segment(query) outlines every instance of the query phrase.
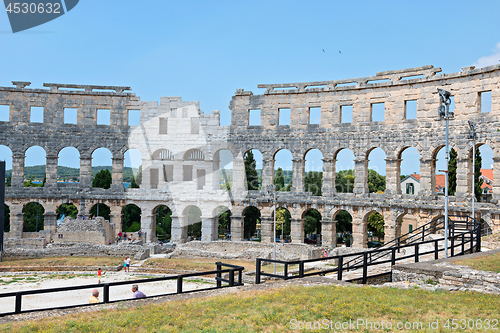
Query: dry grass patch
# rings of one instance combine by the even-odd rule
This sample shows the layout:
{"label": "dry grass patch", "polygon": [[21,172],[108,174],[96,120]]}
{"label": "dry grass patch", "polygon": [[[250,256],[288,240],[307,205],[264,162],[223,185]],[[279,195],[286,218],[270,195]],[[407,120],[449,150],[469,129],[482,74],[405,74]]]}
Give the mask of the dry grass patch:
{"label": "dry grass patch", "polygon": [[17,267],[28,266],[40,267],[61,266],[117,266],[123,262],[123,258],[111,257],[43,257],[39,258],[3,258],[0,263],[0,267],[6,267],[13,266]]}
{"label": "dry grass patch", "polygon": [[496,254],[477,257],[475,258],[460,260],[454,260],[453,263],[458,265],[462,265],[470,267],[476,270],[486,271],[490,271],[500,273],[500,253],[496,253]]}
{"label": "dry grass patch", "polygon": [[[184,301],[174,301],[158,305],[141,306],[133,309],[107,310],[28,322],[14,323],[0,326],[0,332],[193,332],[293,332],[292,320],[314,323],[326,319],[333,322],[347,322],[360,319],[373,322],[391,322],[394,326],[399,322],[421,323],[421,329],[397,330],[399,332],[426,332],[447,331],[444,326],[448,318],[482,320],[483,326],[486,319],[498,319],[499,297],[494,295],[471,293],[430,292],[418,289],[402,290],[385,288],[324,286],[316,287],[306,287],[294,286],[274,290],[245,292],[234,295]],[[348,329],[336,330],[344,332],[370,332],[381,331],[358,327],[354,330]],[[439,330],[429,328],[429,321],[439,320]],[[466,328],[454,331],[467,332],[475,332],[479,330]]]}
{"label": "dry grass patch", "polygon": [[219,261],[224,263],[241,266],[245,267],[245,270],[248,271],[255,270],[255,261],[231,260],[203,259],[197,259],[175,258],[168,259],[164,258],[152,258],[154,259],[149,259],[144,263],[142,267],[149,268],[171,270],[205,271],[216,270],[215,262]]}

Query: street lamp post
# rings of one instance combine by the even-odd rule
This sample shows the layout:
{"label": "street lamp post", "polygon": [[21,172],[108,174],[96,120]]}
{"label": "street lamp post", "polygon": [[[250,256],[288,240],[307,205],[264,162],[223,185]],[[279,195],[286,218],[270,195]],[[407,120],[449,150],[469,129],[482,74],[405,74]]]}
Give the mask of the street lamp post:
{"label": "street lamp post", "polygon": [[477,139],[477,135],[475,129],[475,124],[470,121],[468,121],[468,122],[470,129],[469,137],[468,138],[472,140],[473,144],[472,159],[472,207],[472,217],[474,220],[475,216],[475,152],[476,146],[475,148],[475,143]]}
{"label": "street lamp post", "polygon": [[446,156],[445,185],[445,258],[449,257],[448,256],[448,186],[448,179],[449,149],[449,120],[454,118],[454,113],[449,111],[449,107],[451,103],[451,93],[447,91],[437,88],[440,99],[441,104],[438,108],[438,113],[441,118],[445,119],[446,123],[446,145],[445,152]]}
{"label": "street lamp post", "polygon": [[[273,239],[274,247],[274,260],[276,260],[276,202],[276,185],[269,185],[269,190],[267,191],[269,195],[273,194],[273,235],[274,235]],[[274,274],[276,274],[276,264],[274,261]]]}

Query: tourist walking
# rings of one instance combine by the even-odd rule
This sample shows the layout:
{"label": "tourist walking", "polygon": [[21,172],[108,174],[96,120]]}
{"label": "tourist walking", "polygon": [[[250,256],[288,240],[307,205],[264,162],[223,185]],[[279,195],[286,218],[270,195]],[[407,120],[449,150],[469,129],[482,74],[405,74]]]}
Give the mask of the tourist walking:
{"label": "tourist walking", "polygon": [[138,285],[134,285],[132,286],[133,298],[144,298],[147,296],[144,293],[138,290]]}
{"label": "tourist walking", "polygon": [[98,268],[98,282],[100,285],[101,281],[101,268]]}
{"label": "tourist walking", "polygon": [[124,266],[125,272],[129,272],[130,270],[130,265],[131,259],[128,257],[126,257],[124,261]]}

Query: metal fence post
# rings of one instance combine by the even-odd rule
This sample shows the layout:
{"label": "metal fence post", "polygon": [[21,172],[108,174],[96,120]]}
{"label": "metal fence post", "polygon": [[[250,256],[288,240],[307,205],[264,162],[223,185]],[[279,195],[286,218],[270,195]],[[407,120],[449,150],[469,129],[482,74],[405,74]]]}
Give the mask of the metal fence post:
{"label": "metal fence post", "polygon": [[183,292],[182,289],[183,278],[182,275],[179,275],[177,278],[177,292],[178,294]]}
{"label": "metal fence post", "polygon": [[438,241],[439,240],[435,240],[434,243],[434,255],[436,261],[439,257]]}
{"label": "metal fence post", "polygon": [[476,252],[481,252],[481,239],[482,227],[481,222],[478,222],[477,225],[477,233],[476,248]]}
{"label": "metal fence post", "polygon": [[391,266],[394,266],[396,261],[396,249],[394,248],[392,248],[391,253]]}
{"label": "metal fence post", "polygon": [[110,287],[108,283],[105,283],[103,289],[103,302],[105,303],[109,303],[109,287]]}
{"label": "metal fence post", "polygon": [[304,276],[304,262],[300,261],[299,264],[299,278],[303,278]]}
{"label": "metal fence post", "polygon": [[229,287],[233,287],[234,285],[234,269],[230,269],[229,272]]}
{"label": "metal fence post", "polygon": [[22,294],[21,292],[17,292],[15,298],[15,313],[21,313]]}
{"label": "metal fence post", "polygon": [[465,253],[465,233],[463,233],[461,239],[462,237],[461,242],[461,252],[463,256]]}
{"label": "metal fence post", "polygon": [[222,281],[220,281],[220,279],[222,276],[220,270],[221,272],[221,264],[220,262],[216,262],[217,270],[216,277],[216,286],[217,288],[221,288],[222,286]]}
{"label": "metal fence post", "polygon": [[455,256],[454,255],[455,239],[454,232],[453,235],[451,239],[451,257]]}
{"label": "metal fence post", "polygon": [[238,271],[238,284],[242,284],[242,270],[241,267]]}
{"label": "metal fence post", "polygon": [[262,259],[258,258],[256,260],[256,267],[255,284],[260,284],[261,280],[260,282],[261,265],[261,260]]}
{"label": "metal fence post", "polygon": [[338,265],[337,280],[342,280],[343,263],[343,256],[340,256],[338,259]]}
{"label": "metal fence post", "polygon": [[367,268],[368,258],[368,254],[369,253],[365,252],[363,254],[363,271],[362,284],[366,284],[367,282]]}
{"label": "metal fence post", "polygon": [[419,244],[417,244],[419,243],[415,244],[415,261],[416,263],[419,262]]}
{"label": "metal fence post", "polygon": [[474,247],[473,243],[474,239],[474,231],[472,230],[468,233],[470,233],[470,253],[474,253]]}
{"label": "metal fence post", "polygon": [[284,265],[284,279],[287,280],[288,278],[288,265],[287,261]]}

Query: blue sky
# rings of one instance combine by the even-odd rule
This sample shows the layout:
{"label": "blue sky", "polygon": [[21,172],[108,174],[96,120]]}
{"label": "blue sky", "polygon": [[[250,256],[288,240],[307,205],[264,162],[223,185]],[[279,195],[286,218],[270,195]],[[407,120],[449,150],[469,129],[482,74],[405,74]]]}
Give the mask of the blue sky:
{"label": "blue sky", "polygon": [[[497,63],[500,58],[500,38],[499,1],[354,1],[180,1],[82,0],[72,11],[50,22],[26,31],[12,34],[6,12],[0,12],[0,86],[10,86],[13,80],[32,81],[32,88],[40,88],[44,82],[131,86],[134,92],[144,100],[159,100],[161,96],[182,96],[183,100],[197,100],[205,113],[220,109],[222,125],[228,125],[230,120],[229,101],[238,87],[261,94],[263,89],[257,89],[257,84],[328,80],[369,76],[381,71],[431,65],[442,68],[444,73],[459,72],[461,67],[470,65],[483,66]],[[383,155],[370,158],[376,168],[383,170]],[[416,171],[409,167],[404,173]]]}

